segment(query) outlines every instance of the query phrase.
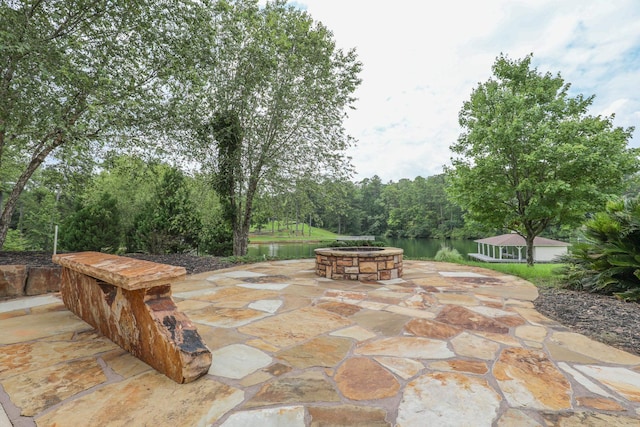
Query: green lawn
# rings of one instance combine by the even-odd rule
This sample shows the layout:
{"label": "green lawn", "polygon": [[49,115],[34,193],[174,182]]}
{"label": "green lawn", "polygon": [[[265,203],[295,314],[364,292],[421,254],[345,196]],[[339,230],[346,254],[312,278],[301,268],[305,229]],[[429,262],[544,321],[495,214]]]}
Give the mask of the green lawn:
{"label": "green lawn", "polygon": [[472,262],[466,262],[463,264],[476,266],[493,270],[520,277],[531,282],[539,287],[555,287],[560,283],[561,277],[558,271],[564,264],[545,264],[547,263],[535,264],[532,268],[525,264],[509,264]]}
{"label": "green lawn", "polygon": [[308,224],[304,226],[304,235],[302,235],[302,224],[298,224],[298,233],[295,233],[295,225],[289,225],[289,229],[275,221],[273,228],[275,233],[271,233],[272,227],[270,223],[259,232],[255,229],[251,230],[249,237],[250,243],[293,242],[309,242],[331,240],[335,240],[338,235],[329,231],[320,228],[312,227],[310,233]]}

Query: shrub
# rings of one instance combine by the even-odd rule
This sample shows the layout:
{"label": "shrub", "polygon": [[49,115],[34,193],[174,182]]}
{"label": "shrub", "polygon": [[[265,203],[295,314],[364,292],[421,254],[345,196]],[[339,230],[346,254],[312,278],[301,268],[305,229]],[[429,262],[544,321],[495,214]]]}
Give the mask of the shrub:
{"label": "shrub", "polygon": [[117,200],[108,193],[103,193],[97,202],[85,206],[81,206],[62,223],[59,235],[61,248],[70,251],[93,251],[114,252],[118,250],[121,241],[120,222],[120,214],[117,207]]}
{"label": "shrub", "polygon": [[233,252],[233,232],[227,223],[218,215],[213,215],[206,224],[203,225],[200,235],[199,246],[199,251],[210,255],[219,256],[230,256]]}
{"label": "shrub", "polygon": [[566,287],[598,293],[612,294],[623,300],[640,301],[640,200],[636,198],[616,201],[607,203],[605,211],[596,214],[591,220],[587,221],[584,227],[584,235],[586,242],[575,244],[570,255],[561,260],[567,264],[562,271]]}
{"label": "shrub", "polygon": [[2,247],[2,251],[23,251],[27,250],[28,244],[27,240],[19,230],[15,229],[9,229],[3,246]]}
{"label": "shrub", "polygon": [[436,254],[434,258],[436,261],[449,262],[459,262],[463,261],[462,255],[454,248],[447,247],[446,245],[442,245]]}
{"label": "shrub", "polygon": [[201,228],[201,222],[189,197],[189,190],[183,173],[179,169],[171,168],[166,170],[154,191],[154,195],[135,218],[133,224],[133,229],[127,234],[127,246],[129,251],[140,251],[153,254],[182,253],[195,250],[197,246]]}

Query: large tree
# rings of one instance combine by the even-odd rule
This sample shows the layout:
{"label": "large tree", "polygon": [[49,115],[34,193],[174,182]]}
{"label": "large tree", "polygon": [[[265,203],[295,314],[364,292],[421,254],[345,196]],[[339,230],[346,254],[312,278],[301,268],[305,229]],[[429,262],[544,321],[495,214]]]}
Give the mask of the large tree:
{"label": "large tree", "polygon": [[627,147],[632,130],[612,126],[613,117],[589,116],[588,111],[594,97],[569,96],[569,84],[564,82],[560,75],[542,74],[531,66],[532,55],[520,60],[512,60],[501,54],[492,67],[493,77],[475,88],[459,113],[459,122],[463,130],[457,141],[450,147],[453,153],[452,166],[448,171],[449,193],[468,213],[468,217],[489,227],[506,229],[519,233],[527,242],[527,264],[533,265],[533,240],[552,224],[577,224],[583,220],[585,213],[597,210],[609,196],[620,192],[624,177],[638,169],[638,151]]}
{"label": "large tree", "polygon": [[159,105],[167,105],[172,87],[177,85],[174,71],[184,69],[175,65],[183,60],[179,54],[185,51],[186,41],[191,35],[197,46],[196,36],[207,31],[193,32],[191,27],[203,9],[198,1],[168,2],[164,1],[148,2],[133,0],[0,0],[0,181],[0,202],[4,191],[8,193],[0,214],[0,248],[4,241],[18,198],[33,174],[44,162],[63,161],[84,154],[85,159],[95,157],[98,143],[106,141],[113,146],[123,141],[131,142],[142,135],[144,142],[152,141],[151,129],[162,130],[167,125]]}
{"label": "large tree", "polygon": [[[296,177],[338,173],[350,170],[344,151],[352,142],[343,129],[345,110],[354,100],[352,95],[360,81],[358,76],[361,66],[352,50],[345,52],[336,47],[331,32],[304,12],[281,1],[269,2],[261,7],[256,0],[220,1],[215,4],[211,17],[214,37],[207,57],[198,69],[208,85],[207,91],[197,107],[197,115],[202,123],[199,139],[209,151],[210,163],[217,181],[231,192],[224,197],[233,206],[234,222],[234,255],[246,255],[253,203],[261,184],[295,182]],[[237,118],[237,152],[230,153],[230,157],[217,156],[227,148],[220,149],[215,129],[221,115]],[[238,163],[233,168],[226,162],[231,158]],[[225,173],[232,174],[225,179],[220,176]]]}

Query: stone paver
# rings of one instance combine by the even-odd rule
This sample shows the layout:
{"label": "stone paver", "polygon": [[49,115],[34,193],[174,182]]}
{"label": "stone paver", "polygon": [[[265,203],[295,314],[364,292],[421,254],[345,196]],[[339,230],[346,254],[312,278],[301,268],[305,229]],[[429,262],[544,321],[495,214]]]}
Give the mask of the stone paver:
{"label": "stone paver", "polygon": [[373,400],[387,398],[397,395],[400,385],[397,379],[387,370],[377,363],[367,358],[359,357],[355,357],[347,360],[340,366],[335,376],[335,380],[339,389],[345,397],[354,400]]}
{"label": "stone paver", "polygon": [[195,324],[214,357],[209,373],[191,384],[179,385],[119,348],[65,309],[56,294],[0,302],[0,425],[45,426],[109,425],[114,426],[167,426],[188,425],[219,426],[440,426],[640,426],[640,357],[590,340],[537,313],[531,304],[538,292],[528,282],[492,271],[443,263],[404,260],[404,278],[379,282],[335,281],[315,276],[312,259],[258,263],[192,276],[172,286],[176,304]]}
{"label": "stone paver", "polygon": [[241,379],[258,370],[271,364],[272,358],[264,352],[253,347],[242,344],[234,344],[212,352],[212,356],[216,359],[216,364],[212,364],[208,372],[211,375],[227,378]]}
{"label": "stone paver", "polygon": [[408,427],[423,425],[454,426],[490,426],[492,422],[497,416],[502,398],[488,383],[485,379],[458,373],[429,373],[417,378],[408,384],[403,394],[403,398],[399,406],[397,423],[398,427],[404,426]]}

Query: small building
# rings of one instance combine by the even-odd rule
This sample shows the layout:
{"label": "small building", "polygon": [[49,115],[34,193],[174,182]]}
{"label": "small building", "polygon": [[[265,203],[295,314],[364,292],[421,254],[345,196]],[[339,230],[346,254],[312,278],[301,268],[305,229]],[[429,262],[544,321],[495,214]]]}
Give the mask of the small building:
{"label": "small building", "polygon": [[[501,263],[518,262],[526,262],[527,256],[526,240],[523,237],[515,233],[510,233],[483,239],[475,240],[478,245],[478,253],[468,253],[469,257],[485,262],[497,262]],[[533,247],[533,256],[534,262],[553,262],[560,256],[567,254],[570,244],[565,242],[541,237],[535,237]]]}

